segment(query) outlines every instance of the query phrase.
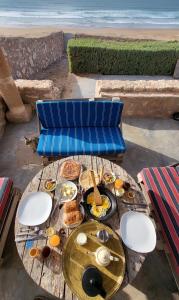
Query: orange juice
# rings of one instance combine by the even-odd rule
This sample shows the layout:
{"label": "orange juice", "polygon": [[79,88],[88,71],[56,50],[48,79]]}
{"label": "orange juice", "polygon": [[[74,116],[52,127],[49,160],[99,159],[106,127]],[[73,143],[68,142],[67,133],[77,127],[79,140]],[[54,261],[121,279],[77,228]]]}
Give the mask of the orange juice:
{"label": "orange juice", "polygon": [[50,246],[55,247],[56,247],[60,245],[60,236],[59,236],[55,234],[53,235],[49,238],[49,242]]}
{"label": "orange juice", "polygon": [[114,185],[116,189],[121,189],[123,186],[123,182],[124,184],[123,180],[118,178],[117,180],[116,178]]}
{"label": "orange juice", "polygon": [[40,249],[36,248],[31,248],[29,252],[30,257],[34,258],[39,257],[41,253]]}

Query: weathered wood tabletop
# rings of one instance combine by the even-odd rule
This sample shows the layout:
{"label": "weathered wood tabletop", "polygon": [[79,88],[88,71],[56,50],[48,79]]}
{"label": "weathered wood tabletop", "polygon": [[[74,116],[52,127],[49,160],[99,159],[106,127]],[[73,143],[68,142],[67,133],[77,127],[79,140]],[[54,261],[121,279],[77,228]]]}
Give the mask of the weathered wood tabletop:
{"label": "weathered wood tabletop", "polygon": [[[72,293],[65,282],[64,279],[60,263],[63,245],[71,230],[65,229],[66,233],[62,242],[62,246],[60,249],[56,248],[52,254],[51,262],[31,258],[25,242],[19,243],[16,244],[19,255],[27,272],[37,285],[41,287],[51,294],[60,299],[71,300],[78,299]],[[95,170],[99,172],[103,166],[105,170],[114,172],[117,175],[123,180],[129,182],[132,188],[135,192],[135,202],[142,203],[146,203],[138,185],[135,181],[124,169],[108,160],[99,157],[91,156],[82,155],[70,157],[56,161],[41,170],[31,181],[24,192],[22,198],[30,192],[40,191],[44,191],[44,180],[51,178],[59,180],[59,165],[65,160],[71,158],[81,163],[86,168]],[[121,288],[133,281],[140,269],[145,259],[145,255],[133,251],[124,246],[126,261],[126,270],[124,280]],[[117,202],[117,210],[114,216],[105,222],[105,224],[110,226],[120,236],[120,230],[119,226],[121,217],[123,213],[131,209],[131,208],[137,211],[141,210],[148,215],[148,208],[144,209],[144,208],[141,209],[137,206],[128,206],[122,203],[118,197]],[[62,219],[61,210],[57,209],[54,215],[53,219],[48,219],[44,226],[45,227],[53,226],[58,232],[63,226],[61,222]],[[38,240],[33,242],[33,247],[37,247],[42,248],[47,244],[47,240]],[[22,225],[19,224],[16,217],[15,228],[15,235],[19,232]],[[111,190],[115,195],[115,190],[112,186]],[[52,199],[55,193],[51,193]]]}

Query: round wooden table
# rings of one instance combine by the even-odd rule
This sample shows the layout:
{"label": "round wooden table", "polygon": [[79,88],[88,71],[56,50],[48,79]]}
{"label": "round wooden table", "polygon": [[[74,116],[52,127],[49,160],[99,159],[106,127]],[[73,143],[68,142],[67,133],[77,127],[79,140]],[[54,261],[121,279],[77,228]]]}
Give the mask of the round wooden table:
{"label": "round wooden table", "polygon": [[[38,285],[44,289],[49,293],[61,299],[70,300],[78,299],[71,291],[65,282],[62,271],[62,269],[57,269],[60,264],[62,249],[55,249],[54,254],[54,265],[52,262],[50,265],[42,260],[32,259],[29,255],[26,242],[16,243],[16,244],[19,255],[26,270],[29,275],[34,281]],[[108,160],[98,157],[92,156],[80,155],[80,156],[69,157],[79,162],[86,168],[92,169],[99,172],[104,165],[104,170],[110,170],[113,172],[125,181],[129,182],[132,188],[135,192],[135,202],[142,203],[146,203],[138,185],[135,181],[124,169]],[[58,180],[59,178],[59,165],[65,160],[70,158],[61,159],[50,164],[39,172],[28,185],[22,196],[22,198],[30,192],[40,191],[44,191],[44,180],[51,178]],[[124,248],[126,259],[126,270],[123,282],[122,287],[133,281],[140,269],[145,259],[145,255],[133,251],[124,246]],[[148,208],[145,209],[138,206],[128,206],[122,203],[119,198],[117,201],[117,210],[114,216],[104,223],[108,225],[119,235],[119,230],[120,218],[124,212],[133,209],[137,211],[141,211],[148,214]],[[43,226],[46,227],[53,226],[58,231],[62,227],[61,221],[62,217],[59,209],[57,209],[53,218],[49,218]],[[47,244],[47,240],[37,240],[33,242],[33,247],[37,247],[42,248]],[[15,235],[19,232],[22,227],[18,222],[16,217],[15,228]],[[66,229],[65,239],[69,234],[71,229]],[[115,195],[115,190],[111,186],[111,190]],[[54,197],[54,193],[52,193],[52,197]],[[56,262],[58,258],[59,263]]]}

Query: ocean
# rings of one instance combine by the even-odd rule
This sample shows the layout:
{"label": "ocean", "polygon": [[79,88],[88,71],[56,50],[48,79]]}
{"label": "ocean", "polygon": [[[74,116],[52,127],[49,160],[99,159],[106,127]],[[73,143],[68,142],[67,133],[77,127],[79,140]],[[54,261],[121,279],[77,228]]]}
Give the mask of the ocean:
{"label": "ocean", "polygon": [[41,26],[81,27],[100,28],[104,27],[125,28],[179,28],[179,0],[0,0],[0,27],[18,27]]}

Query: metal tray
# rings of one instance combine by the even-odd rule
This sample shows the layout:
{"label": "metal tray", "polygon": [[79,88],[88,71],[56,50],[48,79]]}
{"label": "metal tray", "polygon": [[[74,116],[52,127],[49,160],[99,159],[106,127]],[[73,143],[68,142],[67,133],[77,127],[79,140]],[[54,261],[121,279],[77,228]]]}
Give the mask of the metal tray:
{"label": "metal tray", "polygon": [[[125,257],[124,252],[121,241],[116,233],[112,229],[105,225],[96,221],[90,221],[81,225],[74,230],[72,232],[68,238],[64,247],[62,261],[62,267],[65,280],[67,284],[74,294],[76,294],[79,299],[87,300],[91,300],[91,297],[87,296],[83,290],[82,285],[82,275],[84,271],[87,266],[92,265],[96,266],[102,274],[103,280],[103,286],[107,293],[106,299],[110,299],[115,292],[119,289],[122,283],[124,277],[125,267]],[[111,254],[118,257],[120,261],[114,262],[113,261],[106,267],[102,267],[97,264],[95,258],[87,252],[93,252],[102,245],[106,247],[110,250]],[[112,236],[105,244],[100,243],[96,236],[97,231],[103,229],[107,230]],[[83,232],[87,234],[88,238],[87,244],[80,246],[76,244],[76,238],[79,232]],[[92,298],[96,300],[102,299],[100,295]]]}

